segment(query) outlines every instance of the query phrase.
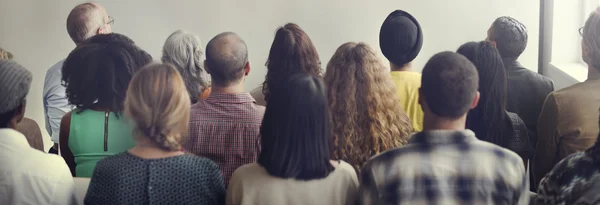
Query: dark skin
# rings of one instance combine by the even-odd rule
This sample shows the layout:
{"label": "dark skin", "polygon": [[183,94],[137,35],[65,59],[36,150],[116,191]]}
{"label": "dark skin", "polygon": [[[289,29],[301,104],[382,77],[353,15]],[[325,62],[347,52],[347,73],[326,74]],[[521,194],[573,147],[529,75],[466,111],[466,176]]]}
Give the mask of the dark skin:
{"label": "dark skin", "polygon": [[[72,112],[69,112],[65,114],[61,120],[59,136],[59,142],[66,142],[64,143],[59,143],[60,151],[61,156],[63,157],[67,164],[70,170],[73,177],[76,177],[75,171],[76,165],[73,154],[68,145],[69,138],[70,132],[71,116]],[[90,110],[105,112],[106,111],[113,112],[108,109],[100,108],[94,108]]]}

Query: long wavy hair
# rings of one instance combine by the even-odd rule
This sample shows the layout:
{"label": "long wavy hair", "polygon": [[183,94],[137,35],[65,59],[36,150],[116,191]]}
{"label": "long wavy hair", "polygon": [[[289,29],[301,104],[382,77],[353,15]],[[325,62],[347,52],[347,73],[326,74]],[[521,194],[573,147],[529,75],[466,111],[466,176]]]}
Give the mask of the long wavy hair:
{"label": "long wavy hair", "polygon": [[266,61],[267,73],[265,79],[262,85],[262,91],[265,97],[265,101],[268,101],[269,96],[272,91],[282,86],[283,83],[286,83],[288,78],[294,74],[299,73],[305,73],[317,77],[321,77],[322,73],[321,64],[317,51],[308,35],[297,25],[293,23],[289,23],[284,26],[277,29],[274,40],[271,46],[267,62]]}
{"label": "long wavy hair", "polygon": [[412,131],[412,126],[396,95],[396,89],[387,69],[369,46],[363,43],[357,43],[349,42],[339,47],[328,64],[324,79],[327,89],[327,94],[333,125],[334,157],[349,162],[358,170],[370,157],[386,150],[404,145]]}
{"label": "long wavy hair", "polygon": [[479,139],[493,143],[500,146],[506,146],[506,140],[505,136],[507,131],[512,130],[512,125],[509,117],[506,111],[507,87],[507,78],[501,55],[497,49],[491,44],[482,40],[481,42],[467,42],[456,51],[471,60],[478,70],[480,99],[477,107],[471,110],[467,115],[466,128],[471,129]]}

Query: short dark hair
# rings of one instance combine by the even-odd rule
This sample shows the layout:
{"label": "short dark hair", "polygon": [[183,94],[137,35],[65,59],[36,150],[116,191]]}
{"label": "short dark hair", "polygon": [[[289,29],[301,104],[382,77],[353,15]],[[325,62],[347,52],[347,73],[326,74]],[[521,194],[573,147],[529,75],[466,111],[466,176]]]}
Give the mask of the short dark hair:
{"label": "short dark hair", "polygon": [[512,124],[506,111],[507,85],[507,77],[502,58],[496,48],[491,43],[484,41],[479,42],[469,42],[462,45],[456,52],[468,58],[475,66],[478,71],[480,99],[477,107],[469,111],[466,123],[466,128],[474,131],[476,135],[479,139],[493,143],[502,146],[506,145],[505,133],[512,129]]}
{"label": "short dark hair", "polygon": [[306,73],[311,75],[320,77],[322,74],[321,62],[318,53],[309,36],[296,24],[292,23],[288,23],[282,27],[278,28],[271,46],[266,64],[267,68],[267,73],[262,87],[262,91],[267,102],[271,91],[281,86],[281,84],[286,83],[288,77],[297,73]]}
{"label": "short dark hair", "polygon": [[209,41],[206,48],[206,69],[210,74],[213,83],[218,86],[228,86],[239,81],[244,75],[244,68],[248,61],[248,53],[246,43],[236,34],[232,32],[225,32],[220,34],[219,34]]}
{"label": "short dark hair", "polygon": [[496,42],[496,46],[498,50],[503,58],[512,58],[516,59],[523,53],[527,45],[528,39],[527,28],[522,23],[515,19],[507,16],[503,16],[496,19],[492,25],[489,36],[491,40]]}
{"label": "short dark hair", "polygon": [[129,82],[134,74],[145,65],[152,61],[152,57],[147,53],[135,45],[132,40],[120,34],[112,33],[114,34],[103,34],[94,36],[85,41],[72,51],[64,62],[62,70],[62,79],[66,88],[67,97],[70,103],[78,108],[80,112],[86,109],[97,108],[106,108],[113,112],[120,113],[123,109],[126,92]]}
{"label": "short dark hair", "polygon": [[475,96],[476,96],[478,85],[478,74],[476,68],[468,59],[461,55],[453,52],[446,51],[434,55],[426,64],[422,72],[422,82],[421,91],[430,110],[435,114],[442,117],[453,118],[457,118],[462,116],[468,112]]}
{"label": "short dark hair", "polygon": [[305,74],[298,74],[290,77],[288,83],[282,85],[281,89],[275,90],[272,94],[272,100],[268,103],[260,131],[262,149],[257,162],[262,165],[270,175],[282,178],[292,178],[300,180],[307,180],[324,178],[330,174],[334,169],[330,162],[332,142],[328,104],[325,95],[325,87],[319,78]]}

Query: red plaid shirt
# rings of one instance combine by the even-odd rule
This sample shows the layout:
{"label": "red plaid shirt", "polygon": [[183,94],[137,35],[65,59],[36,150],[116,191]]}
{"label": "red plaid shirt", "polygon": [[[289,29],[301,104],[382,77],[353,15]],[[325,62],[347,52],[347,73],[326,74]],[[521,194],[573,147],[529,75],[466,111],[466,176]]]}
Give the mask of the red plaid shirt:
{"label": "red plaid shirt", "polygon": [[192,106],[189,127],[189,140],[184,149],[197,155],[211,159],[219,165],[224,179],[225,185],[227,186],[234,170],[243,165],[256,162],[260,149],[260,141],[259,132],[265,110],[265,107],[256,105],[254,99],[249,93],[229,94],[213,92],[206,100],[200,101],[196,104]]}

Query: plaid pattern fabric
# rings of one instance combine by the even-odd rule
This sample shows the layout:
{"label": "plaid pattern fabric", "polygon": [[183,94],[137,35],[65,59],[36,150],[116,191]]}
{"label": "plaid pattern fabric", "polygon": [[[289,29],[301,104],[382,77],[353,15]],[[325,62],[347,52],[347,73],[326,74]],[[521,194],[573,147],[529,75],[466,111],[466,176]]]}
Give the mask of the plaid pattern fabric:
{"label": "plaid pattern fabric", "polygon": [[[587,151],[574,154],[558,163],[550,173],[543,178],[538,189],[538,194],[535,200],[535,204],[568,205],[585,205],[600,204],[600,161],[593,158],[589,150]],[[598,152],[594,154],[598,157]]]}
{"label": "plaid pattern fabric", "polygon": [[192,106],[189,127],[189,140],[184,149],[197,155],[211,159],[220,166],[226,187],[234,171],[239,167],[243,165],[255,162],[260,151],[260,144],[259,131],[265,109],[264,107],[256,105],[254,100],[249,93],[231,94],[218,93],[214,92],[206,99]]}
{"label": "plaid pattern fabric", "polygon": [[527,178],[524,166],[520,157],[516,154],[506,149],[477,139],[472,131],[446,131],[438,130],[418,133],[412,136],[407,145],[387,151],[371,159],[362,169],[361,176],[360,200],[362,204],[402,205],[407,204],[415,205],[426,204],[454,205],[465,204],[528,204],[529,199]]}

